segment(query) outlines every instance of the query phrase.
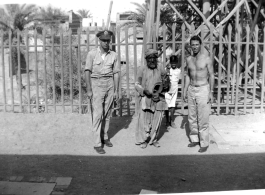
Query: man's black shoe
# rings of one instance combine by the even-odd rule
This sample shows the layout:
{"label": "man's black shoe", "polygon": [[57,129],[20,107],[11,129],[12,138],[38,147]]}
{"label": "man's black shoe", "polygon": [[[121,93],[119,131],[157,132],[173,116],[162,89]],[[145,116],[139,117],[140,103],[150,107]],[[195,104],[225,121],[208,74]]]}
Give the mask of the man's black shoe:
{"label": "man's black shoe", "polygon": [[194,147],[200,144],[198,143],[200,142],[193,142],[189,144],[188,143],[188,147]]}
{"label": "man's black shoe", "polygon": [[100,146],[98,147],[94,147],[94,149],[95,149],[97,153],[101,154],[105,154],[106,153],[104,149]]}
{"label": "man's black shoe", "polygon": [[113,144],[109,141],[111,140],[102,140],[102,143],[106,145],[108,147],[113,147]]}
{"label": "man's black shoe", "polygon": [[208,147],[209,146],[205,147],[201,147],[198,152],[202,153],[207,151]]}

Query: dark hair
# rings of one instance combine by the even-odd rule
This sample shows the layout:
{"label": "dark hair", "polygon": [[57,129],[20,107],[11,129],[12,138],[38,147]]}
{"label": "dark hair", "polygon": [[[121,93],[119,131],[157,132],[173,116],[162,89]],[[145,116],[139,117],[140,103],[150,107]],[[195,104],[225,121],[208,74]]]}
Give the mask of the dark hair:
{"label": "dark hair", "polygon": [[192,41],[199,41],[200,45],[202,42],[199,36],[195,35],[193,36],[192,36],[190,40],[190,45]]}
{"label": "dark hair", "polygon": [[176,55],[172,55],[171,57],[170,55],[170,63],[175,63],[173,62],[177,63],[178,61],[178,57]]}

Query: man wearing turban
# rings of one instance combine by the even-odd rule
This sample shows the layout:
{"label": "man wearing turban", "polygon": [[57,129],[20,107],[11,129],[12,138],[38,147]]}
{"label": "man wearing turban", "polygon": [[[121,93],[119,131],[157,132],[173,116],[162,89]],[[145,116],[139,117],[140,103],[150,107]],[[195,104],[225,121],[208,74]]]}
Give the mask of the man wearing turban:
{"label": "man wearing turban", "polygon": [[158,59],[158,52],[153,49],[148,49],[145,53],[146,65],[142,65],[139,69],[137,75],[137,81],[135,84],[138,107],[136,113],[137,125],[135,133],[136,141],[136,145],[140,145],[141,148],[146,148],[148,144],[152,145],[156,147],[160,147],[158,140],[158,133],[160,128],[164,110],[167,109],[167,105],[165,101],[164,93],[168,87],[166,82],[165,84],[165,79],[167,75],[166,71],[162,64],[158,64],[157,57]]}

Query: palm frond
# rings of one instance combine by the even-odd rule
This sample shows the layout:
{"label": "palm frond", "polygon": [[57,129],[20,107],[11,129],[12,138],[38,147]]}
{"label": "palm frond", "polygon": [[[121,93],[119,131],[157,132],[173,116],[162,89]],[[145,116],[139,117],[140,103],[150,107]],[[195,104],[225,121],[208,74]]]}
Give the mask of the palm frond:
{"label": "palm frond", "polygon": [[120,28],[128,27],[128,28],[136,26],[137,27],[143,27],[143,23],[136,21],[128,21],[125,23],[120,25]]}
{"label": "palm frond", "polygon": [[142,12],[145,12],[147,9],[147,5],[146,4],[142,4],[135,2],[131,2],[131,4],[135,5],[137,8],[138,9]]}
{"label": "palm frond", "polygon": [[7,30],[12,28],[9,26],[9,25],[2,21],[0,21],[0,29]]}

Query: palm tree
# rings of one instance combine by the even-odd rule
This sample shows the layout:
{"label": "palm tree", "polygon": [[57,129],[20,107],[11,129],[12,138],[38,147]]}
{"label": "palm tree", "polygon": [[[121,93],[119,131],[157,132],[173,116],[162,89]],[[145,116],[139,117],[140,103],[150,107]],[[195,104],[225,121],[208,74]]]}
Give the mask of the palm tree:
{"label": "palm tree", "polygon": [[24,4],[23,5],[17,4],[6,4],[5,3],[4,8],[0,8],[0,29],[4,30],[5,31],[11,30],[12,34],[12,38],[15,36],[17,31],[23,31],[27,25],[34,21],[34,14],[37,9],[35,5],[31,4],[30,5]]}
{"label": "palm tree", "polygon": [[[31,4],[27,5],[28,4],[5,4],[3,8],[0,9],[0,29],[3,30],[4,34],[4,41],[6,44],[10,44],[15,45],[19,42],[22,42],[22,38],[21,36],[17,37],[17,33],[24,30],[28,27],[27,26],[34,21],[34,14],[36,10],[37,9],[35,5]],[[21,71],[25,70],[26,66],[26,62],[25,57],[23,54],[24,53],[22,48],[20,49],[20,53],[18,53],[17,48],[18,47],[12,47],[11,51],[10,51],[12,58],[12,64],[13,70],[12,75],[16,75],[17,77],[17,83],[19,82],[18,79],[18,55],[20,55],[20,57]],[[11,32],[11,43],[7,42],[9,36],[9,32]]]}
{"label": "palm tree", "polygon": [[37,17],[34,18],[39,21],[39,25],[37,25],[38,30],[42,30],[43,28],[54,29],[56,32],[59,28],[59,24],[64,22],[68,17],[65,11],[64,11],[60,8],[53,7],[50,5],[44,8],[42,8],[41,6],[37,14]]}
{"label": "palm tree", "polygon": [[130,20],[125,22],[122,26],[131,26],[136,25],[138,27],[143,27],[147,13],[148,8],[146,3],[140,4],[136,2],[132,2],[130,3],[136,6],[136,11],[128,11],[124,13],[126,14],[130,14],[127,19]]}
{"label": "palm tree", "polygon": [[92,13],[91,15],[90,10],[82,9],[78,10],[77,12],[81,17],[82,18],[91,18],[92,17]]}

